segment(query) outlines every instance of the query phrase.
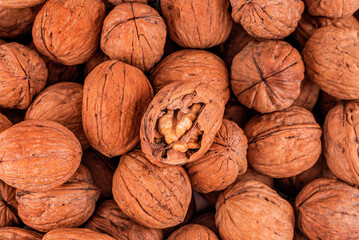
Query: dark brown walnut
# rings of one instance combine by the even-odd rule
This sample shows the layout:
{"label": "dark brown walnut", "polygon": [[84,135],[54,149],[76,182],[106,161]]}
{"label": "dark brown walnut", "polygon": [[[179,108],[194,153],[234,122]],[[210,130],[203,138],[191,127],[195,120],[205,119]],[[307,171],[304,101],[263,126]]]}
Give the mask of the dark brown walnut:
{"label": "dark brown walnut", "polygon": [[48,70],[48,78],[46,84],[48,86],[53,85],[60,82],[72,82],[76,81],[79,76],[81,76],[80,72],[82,71],[82,67],[79,65],[73,65],[69,66],[57,63],[50,61],[46,61],[45,59]]}
{"label": "dark brown walnut", "polygon": [[292,106],[296,106],[305,108],[311,112],[317,102],[319,97],[320,88],[313,82],[305,78],[302,82],[301,87],[300,93],[299,95],[292,105]]}
{"label": "dark brown walnut", "polygon": [[91,57],[86,63],[84,71],[85,72],[85,76],[87,76],[94,68],[100,64],[105,61],[110,60],[108,56],[106,56],[99,48]]}
{"label": "dark brown walnut", "polygon": [[233,122],[226,119],[223,119],[222,125],[215,138],[212,145],[206,153],[199,159],[185,165],[187,172],[192,184],[192,188],[198,192],[205,193],[222,190],[226,188],[235,181],[237,176],[245,173],[247,169],[247,161],[246,157],[247,149],[247,139],[242,130]]}
{"label": "dark brown walnut", "polygon": [[240,23],[247,32],[255,38],[276,39],[281,39],[291,34],[295,30],[304,10],[304,2],[301,0],[274,0],[270,1],[264,0],[230,0],[232,7],[232,17],[235,22]]}
{"label": "dark brown walnut", "polygon": [[41,240],[42,238],[42,234],[39,233],[31,230],[27,230],[22,228],[14,227],[1,227],[0,229],[0,233],[2,240]]}
{"label": "dark brown walnut", "polygon": [[97,0],[87,1],[83,0],[48,0],[38,14],[35,19],[32,31],[33,41],[38,51],[52,61],[67,65],[74,65],[86,62],[92,55],[98,47],[99,37],[101,30],[102,23],[105,13],[105,6],[102,0]]}
{"label": "dark brown walnut", "polygon": [[296,107],[292,107],[287,109],[268,114],[258,115],[252,119],[244,128],[244,132],[248,139],[248,147],[247,160],[256,171],[270,176],[276,178],[283,178],[297,175],[312,167],[320,157],[322,151],[321,140],[322,131],[320,127],[316,122],[311,112],[303,108]]}
{"label": "dark brown walnut", "polygon": [[254,170],[250,167],[248,167],[247,171],[243,174],[242,175],[238,175],[234,183],[235,184],[239,182],[241,182],[253,180],[261,182],[268,186],[268,187],[273,188],[274,186],[274,179],[266,175],[260,173]]}
{"label": "dark brown walnut", "polygon": [[202,50],[196,50],[184,49],[171,54],[164,59],[155,67],[151,73],[150,80],[154,88],[157,93],[160,89],[169,84],[176,81],[188,82],[199,81],[213,86],[223,97],[227,102],[230,94],[229,87],[229,76],[228,71],[222,59],[212,53]]}
{"label": "dark brown walnut", "polygon": [[321,16],[330,18],[335,19],[346,17],[353,15],[359,8],[359,2],[356,0],[348,0],[344,1],[340,0],[305,0],[306,5],[309,13],[314,16]]}
{"label": "dark brown walnut", "polygon": [[225,190],[220,196],[216,205],[216,226],[218,227],[220,235],[223,240],[237,240],[239,235],[243,239],[292,240],[294,233],[294,212],[290,204],[282,198],[272,189],[260,182],[254,181],[245,181],[233,185]]}
{"label": "dark brown walnut", "polygon": [[159,166],[165,164],[177,165],[195,161],[199,159],[206,153],[213,143],[216,134],[220,129],[222,122],[224,110],[223,96],[217,94],[215,90],[209,85],[202,82],[195,81],[191,82],[182,82],[178,81],[170,84],[161,89],[153,99],[146,111],[142,120],[140,132],[142,150],[150,161]]}
{"label": "dark brown walnut", "polygon": [[42,239],[43,240],[88,240],[92,239],[101,240],[115,240],[115,238],[113,238],[108,235],[96,232],[88,229],[82,228],[59,228],[51,231],[46,234],[45,235]]}
{"label": "dark brown walnut", "polygon": [[185,240],[189,239],[194,240],[218,240],[218,239],[214,232],[211,231],[211,230],[204,226],[195,224],[190,224],[182,227],[174,232],[169,236],[168,240]]}
{"label": "dark brown walnut", "polygon": [[255,111],[251,110],[244,106],[239,103],[235,96],[232,95],[225,107],[224,118],[234,122],[241,128],[243,129],[246,123],[255,115]]}
{"label": "dark brown walnut", "polygon": [[191,223],[192,224],[196,224],[201,225],[206,227],[216,234],[217,235],[219,235],[218,230],[215,224],[215,213],[209,212],[200,215],[194,219]]}
{"label": "dark brown walnut", "polygon": [[28,120],[17,124],[0,133],[0,179],[9,185],[21,190],[34,191],[47,190],[59,186],[67,181],[75,172],[80,164],[82,154],[81,145],[72,132],[65,127],[55,122],[44,120]]}
{"label": "dark brown walnut", "polygon": [[332,179],[337,180],[338,178],[334,176],[334,175],[330,170],[326,162],[327,161],[324,161],[322,166],[321,175],[322,178]]}
{"label": "dark brown walnut", "polygon": [[26,109],[30,104],[34,95],[38,94],[45,86],[48,73],[45,63],[35,50],[31,50],[23,45],[14,42],[0,45],[0,67],[1,71],[0,78],[0,107],[9,108]]}
{"label": "dark brown walnut", "polygon": [[101,203],[97,208],[95,212],[91,218],[86,224],[86,228],[99,232],[107,234],[111,236],[116,239],[125,240],[163,240],[163,235],[162,230],[154,229],[147,228],[140,225],[131,220],[128,216],[123,213],[114,200],[108,200]]}
{"label": "dark brown walnut", "polygon": [[46,1],[47,0],[0,0],[0,7],[15,8],[21,8],[32,7],[40,4]]}
{"label": "dark brown walnut", "polygon": [[300,53],[289,44],[283,41],[270,40],[264,41],[251,41],[242,51],[237,54],[233,60],[231,68],[231,87],[233,92],[241,103],[250,108],[262,113],[271,112],[284,109],[291,106],[300,93],[300,87],[304,77],[304,65]]}
{"label": "dark brown walnut", "polygon": [[330,109],[343,102],[344,102],[344,100],[334,97],[322,91],[321,90],[319,101],[319,107],[320,113],[324,116],[326,116]]}
{"label": "dark brown walnut", "polygon": [[213,47],[225,41],[228,37],[231,31],[233,23],[229,11],[229,2],[225,0],[199,1],[191,0],[161,0],[160,3],[162,13],[168,27],[168,31],[171,38],[174,41],[179,45],[185,48],[201,48],[201,49]]}
{"label": "dark brown walnut", "polygon": [[83,131],[82,124],[82,108],[83,88],[82,84],[70,82],[62,82],[51,86],[45,89],[39,94],[28,108],[25,116],[25,120],[40,119],[55,121],[66,127],[73,132],[81,144],[83,149],[87,149],[90,145]]}
{"label": "dark brown walnut", "polygon": [[107,16],[104,20],[101,37],[101,48],[105,54],[109,56],[112,59],[122,61],[137,67],[143,71],[147,72],[153,68],[155,64],[159,62],[163,54],[167,31],[165,22],[156,10],[146,4],[134,3],[124,3],[115,7]]}
{"label": "dark brown walnut", "polygon": [[351,240],[358,239],[359,235],[357,221],[358,223],[359,190],[344,183],[337,180],[326,179],[322,178],[314,181],[304,187],[295,200],[295,207],[297,215],[297,223],[301,232],[305,234],[310,240],[323,239],[346,239]]}
{"label": "dark brown walnut", "polygon": [[3,227],[7,226],[11,226],[18,225],[20,222],[18,218],[18,215],[17,210],[18,204],[16,200],[15,199],[15,193],[16,189],[6,184],[2,181],[0,179],[0,229]]}
{"label": "dark brown walnut", "polygon": [[0,113],[0,132],[1,132],[9,128],[13,125],[9,119],[4,115]]}
{"label": "dark brown walnut", "polygon": [[84,131],[92,147],[108,157],[121,155],[129,151],[136,146],[139,142],[140,121],[145,111],[153,96],[153,90],[146,76],[138,69],[130,65],[117,61],[106,61],[95,68],[85,79],[82,112],[82,119]]}
{"label": "dark brown walnut", "polygon": [[100,191],[93,183],[89,170],[85,167],[81,165],[72,177],[67,182],[60,186],[46,191],[42,191],[38,192],[17,190],[16,195],[16,199],[18,202],[18,214],[22,221],[28,226],[36,230],[43,232],[47,232],[55,228],[70,227],[77,227],[83,224],[90,218],[94,211],[96,202],[99,199]]}
{"label": "dark brown walnut", "polygon": [[302,52],[303,59],[305,63],[307,76],[311,80],[317,84],[322,90],[335,97],[347,100],[358,99],[359,97],[359,84],[358,80],[359,70],[359,29],[345,28],[340,28],[333,26],[327,26],[318,29],[308,40]]}
{"label": "dark brown walnut", "polygon": [[7,43],[5,40],[1,39],[0,40],[0,45]]}
{"label": "dark brown walnut", "polygon": [[117,5],[128,2],[136,2],[146,4],[148,3],[148,0],[106,0],[112,4],[117,6]]}
{"label": "dark brown walnut", "polygon": [[184,169],[179,166],[169,166],[160,168],[152,164],[146,159],[144,154],[139,149],[132,152],[121,156],[119,165],[115,173],[113,181],[113,192],[114,198],[122,211],[130,218],[140,224],[147,227],[161,229],[177,225],[184,221],[185,216],[191,200],[192,191],[190,181]]}

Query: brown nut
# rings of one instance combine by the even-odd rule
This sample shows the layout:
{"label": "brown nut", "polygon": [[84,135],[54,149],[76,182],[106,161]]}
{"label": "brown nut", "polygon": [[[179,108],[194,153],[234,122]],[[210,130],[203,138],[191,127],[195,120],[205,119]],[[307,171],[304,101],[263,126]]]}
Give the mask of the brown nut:
{"label": "brown nut", "polygon": [[344,102],[344,100],[334,97],[322,91],[320,94],[319,104],[319,108],[320,112],[323,116],[326,116],[330,109],[331,109],[337,105],[343,102]]}
{"label": "brown nut", "polygon": [[240,23],[247,32],[254,37],[258,38],[275,39],[281,39],[291,34],[295,30],[304,10],[304,2],[301,0],[274,0],[270,1],[264,0],[230,0],[232,7],[232,17],[235,22]]}
{"label": "brown nut", "polygon": [[359,235],[357,221],[358,223],[359,190],[337,180],[326,179],[322,178],[314,181],[305,186],[295,200],[295,207],[297,214],[297,222],[300,230],[311,240],[322,239],[346,239],[351,240],[358,239]]}
{"label": "brown nut", "polygon": [[0,45],[7,43],[7,42],[1,39],[0,40]]}
{"label": "brown nut", "polygon": [[254,170],[249,166],[247,170],[244,174],[240,175],[238,175],[234,183],[232,184],[235,184],[239,182],[241,182],[253,180],[261,182],[268,186],[268,187],[273,188],[274,186],[274,179],[266,175],[260,173]]}
{"label": "brown nut", "polygon": [[86,224],[86,228],[99,232],[107,234],[117,239],[140,240],[163,240],[163,235],[162,230],[154,229],[147,228],[140,225],[131,220],[128,216],[123,213],[114,200],[108,200],[101,203],[97,208],[95,212],[91,218]]}
{"label": "brown nut", "polygon": [[109,2],[114,5],[117,5],[128,2],[136,2],[146,4],[148,3],[148,0],[106,0]]}
{"label": "brown nut", "polygon": [[184,169],[178,166],[171,166],[160,168],[152,164],[146,159],[144,154],[139,149],[122,156],[118,167],[115,173],[113,181],[113,192],[114,198],[122,211],[133,220],[142,225],[151,228],[156,228],[161,229],[177,225],[183,221],[187,212],[191,199],[192,190],[190,181]]}
{"label": "brown nut", "polygon": [[88,229],[82,228],[59,228],[51,231],[46,234],[45,235],[42,240],[88,240],[92,239],[101,240],[115,240],[115,238],[113,238],[108,235],[96,232]]}
{"label": "brown nut", "polygon": [[143,71],[147,72],[153,68],[155,64],[159,62],[163,54],[167,31],[164,21],[157,11],[151,7],[145,4],[135,3],[124,3],[115,7],[107,16],[104,20],[101,37],[101,50],[113,60],[118,60],[137,67]]}
{"label": "brown nut", "polygon": [[346,17],[353,15],[359,8],[359,2],[356,0],[348,0],[344,1],[340,0],[328,0],[324,1],[320,0],[305,0],[306,5],[309,13],[314,16],[321,16],[330,18],[335,19]]}
{"label": "brown nut", "polygon": [[227,103],[225,107],[224,118],[234,122],[241,128],[243,129],[246,123],[255,115],[255,111],[251,110],[239,103],[235,96],[232,95],[230,99]]}
{"label": "brown nut", "polygon": [[281,178],[295,176],[313,166],[319,158],[322,152],[321,139],[322,131],[320,127],[316,122],[311,112],[303,108],[296,107],[292,107],[288,109],[267,114],[259,115],[255,117],[245,126],[244,131],[248,139],[248,149],[247,160],[256,171],[277,178]]}
{"label": "brown nut", "polygon": [[153,96],[153,91],[151,86],[145,75],[138,69],[130,65],[117,61],[106,61],[95,68],[85,79],[84,90],[82,113],[84,131],[92,147],[108,157],[118,156],[129,151],[139,143],[139,139],[140,121],[147,107]]}
{"label": "brown nut", "polygon": [[327,26],[318,29],[308,40],[302,52],[303,59],[306,67],[306,71],[308,78],[317,84],[322,90],[335,97],[347,100],[358,99],[359,97],[359,82],[357,81],[359,73],[359,29],[345,28],[340,28],[332,26]]}
{"label": "brown nut", "polygon": [[0,7],[15,8],[21,8],[32,7],[40,4],[46,1],[47,0],[0,0]]}
{"label": "brown nut", "polygon": [[222,190],[226,188],[236,180],[237,175],[245,173],[247,169],[247,161],[246,157],[247,149],[247,139],[242,130],[233,122],[226,119],[223,119],[222,125],[216,136],[210,149],[199,159],[194,162],[189,163],[185,166],[190,179],[191,180],[192,188],[198,192],[205,193]]}
{"label": "brown nut", "polygon": [[0,113],[0,132],[1,132],[9,128],[13,125],[9,119],[4,115]]}
{"label": "brown nut", "polygon": [[86,63],[84,71],[86,76],[97,66],[105,61],[106,61],[110,60],[108,56],[106,56],[99,48],[91,57]]}
{"label": "brown nut", "polygon": [[81,225],[89,219],[95,210],[95,205],[100,195],[100,191],[97,187],[93,185],[93,181],[88,169],[82,165],[80,166],[73,176],[65,183],[58,187],[45,191],[36,192],[30,191],[17,190],[16,195],[16,199],[19,203],[18,208],[19,218],[28,226],[42,232],[46,232],[56,228],[69,227],[77,227]]}
{"label": "brown nut", "polygon": [[18,225],[20,222],[18,218],[17,207],[18,207],[18,203],[15,199],[15,193],[16,189],[6,184],[2,181],[0,179],[0,230],[2,227],[9,226]]}
{"label": "brown nut", "polygon": [[201,225],[206,227],[216,234],[218,236],[219,234],[218,229],[215,224],[215,213],[209,212],[200,215],[194,219],[191,223]]}
{"label": "brown nut", "polygon": [[182,227],[174,232],[169,236],[168,240],[185,240],[189,239],[194,240],[218,240],[218,239],[214,232],[211,231],[211,230],[204,226],[195,224],[190,224]]}
{"label": "brown nut", "polygon": [[38,94],[45,86],[48,73],[45,63],[35,50],[31,50],[23,45],[14,42],[0,45],[0,67],[1,71],[0,78],[0,107],[11,108],[26,109],[30,104],[34,95]]}
{"label": "brown nut", "polygon": [[300,53],[289,44],[283,41],[269,40],[260,42],[254,41],[250,42],[242,51],[237,54],[233,60],[231,68],[231,87],[238,100],[248,108],[252,108],[259,112],[264,113],[280,110],[290,107],[299,95],[301,83],[304,78],[304,65]]}
{"label": "brown nut", "polygon": [[292,105],[292,106],[296,106],[305,108],[311,112],[317,102],[319,97],[320,88],[313,82],[306,78],[302,81],[300,93],[299,95]]}
{"label": "brown nut", "polygon": [[72,65],[70,66],[57,63],[47,60],[48,61],[45,60],[48,70],[48,78],[46,84],[48,86],[53,85],[60,82],[73,82],[77,80],[77,79],[80,75],[80,71],[82,70],[81,65]]}
{"label": "brown nut", "polygon": [[42,234],[36,232],[31,230],[26,230],[22,228],[12,227],[1,227],[0,229],[0,233],[2,240],[41,240],[42,238]]}
{"label": "brown nut", "polygon": [[74,174],[80,163],[82,154],[81,145],[72,132],[65,127],[55,122],[44,120],[28,120],[17,124],[0,133],[0,179],[9,185],[22,190],[34,191],[47,190],[59,186],[68,180]]}
{"label": "brown nut", "polygon": [[32,31],[33,41],[38,51],[52,61],[68,65],[74,65],[86,62],[97,49],[102,22],[105,14],[105,6],[102,0],[97,0],[86,1],[80,0],[48,0],[45,4],[36,17]]}
{"label": "brown nut", "polygon": [[226,0],[199,1],[193,0],[161,0],[160,3],[163,16],[166,22],[171,39],[184,48],[209,48],[224,42],[228,37],[231,31],[233,23],[228,10],[229,8],[229,2]]}
{"label": "brown nut", "polygon": [[223,240],[237,240],[239,236],[244,239],[290,240],[292,240],[294,233],[294,212],[290,204],[282,198],[273,190],[261,182],[253,181],[240,182],[226,189],[220,196],[216,205],[216,224],[219,230],[220,235]]}

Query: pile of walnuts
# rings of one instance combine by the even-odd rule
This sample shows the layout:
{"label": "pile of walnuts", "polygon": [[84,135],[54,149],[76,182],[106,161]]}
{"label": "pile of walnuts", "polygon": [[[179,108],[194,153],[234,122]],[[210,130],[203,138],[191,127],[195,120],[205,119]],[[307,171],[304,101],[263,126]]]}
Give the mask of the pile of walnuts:
{"label": "pile of walnuts", "polygon": [[359,239],[359,0],[52,0],[0,0],[0,238],[6,240],[165,240],[276,240]]}

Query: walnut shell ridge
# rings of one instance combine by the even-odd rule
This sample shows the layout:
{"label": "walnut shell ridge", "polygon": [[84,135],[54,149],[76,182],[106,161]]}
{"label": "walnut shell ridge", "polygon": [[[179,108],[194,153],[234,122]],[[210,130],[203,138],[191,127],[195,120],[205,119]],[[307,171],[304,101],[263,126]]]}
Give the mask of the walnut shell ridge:
{"label": "walnut shell ridge", "polygon": [[15,8],[21,8],[32,7],[40,4],[46,1],[47,0],[0,0],[0,7]]}
{"label": "walnut shell ridge", "polygon": [[91,239],[102,240],[115,240],[115,238],[113,238],[108,235],[96,232],[95,231],[83,228],[59,228],[51,231],[46,234],[45,235],[42,239],[43,240],[87,240]]}
{"label": "walnut shell ridge", "polygon": [[1,227],[0,230],[0,234],[3,240],[41,240],[42,238],[42,234],[39,233],[31,230],[27,230],[22,228],[14,227]]}
{"label": "walnut shell ridge", "polygon": [[314,16],[321,16],[333,19],[337,19],[350,16],[354,14],[359,8],[359,2],[356,0],[348,0],[344,1],[338,0],[325,0],[327,1],[319,0],[305,0],[306,5],[309,13]]}
{"label": "walnut shell ridge", "polygon": [[168,240],[185,240],[189,239],[196,240],[218,240],[218,239],[214,232],[211,231],[211,230],[204,226],[195,224],[189,224],[182,227],[174,232],[169,236]]}

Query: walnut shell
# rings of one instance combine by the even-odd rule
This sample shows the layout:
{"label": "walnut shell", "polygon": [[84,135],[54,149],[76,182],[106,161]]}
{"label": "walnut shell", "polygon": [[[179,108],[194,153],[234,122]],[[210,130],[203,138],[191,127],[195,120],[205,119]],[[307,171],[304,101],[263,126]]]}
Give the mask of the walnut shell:
{"label": "walnut shell", "polygon": [[45,86],[48,73],[45,63],[35,50],[31,50],[23,45],[14,42],[0,45],[0,67],[1,71],[0,78],[0,107],[11,108],[26,109],[30,104],[34,95],[38,94]]}
{"label": "walnut shell", "polygon": [[148,0],[106,0],[112,4],[117,6],[117,5],[128,2],[136,2],[146,4],[148,3]]}
{"label": "walnut shell", "polygon": [[134,3],[124,3],[115,7],[107,16],[104,20],[101,37],[101,50],[113,60],[119,60],[137,67],[146,72],[152,69],[156,63],[158,63],[163,55],[167,32],[165,22],[156,10],[146,4]]}
{"label": "walnut shell", "polygon": [[315,120],[311,112],[303,108],[296,107],[292,107],[288,109],[267,114],[255,116],[245,127],[244,132],[248,139],[248,149],[247,160],[256,171],[277,178],[281,178],[295,176],[313,166],[319,158],[322,150],[321,141],[322,130]]}
{"label": "walnut shell", "polygon": [[220,196],[216,205],[216,224],[219,230],[220,235],[223,240],[236,240],[239,236],[243,239],[257,239],[278,240],[282,239],[288,240],[292,240],[294,233],[294,212],[290,204],[282,198],[273,190],[261,182],[253,181],[240,182],[226,189]]}
{"label": "walnut shell", "polygon": [[46,234],[45,235],[42,240],[87,240],[91,239],[102,240],[115,240],[115,238],[113,238],[105,234],[99,233],[88,229],[80,228],[59,228],[51,231]]}
{"label": "walnut shell", "polygon": [[0,7],[15,8],[21,8],[32,7],[40,4],[46,1],[47,0],[0,0]]}
{"label": "walnut shell", "polygon": [[1,132],[9,128],[13,125],[9,119],[4,115],[0,113],[0,132]]}
{"label": "walnut shell", "polygon": [[15,199],[15,193],[16,189],[6,184],[2,181],[0,179],[0,230],[2,227],[9,226],[18,225],[20,222],[18,218],[17,207],[18,207],[18,203]]}
{"label": "walnut shell", "polygon": [[295,207],[297,214],[297,220],[299,228],[310,240],[320,239],[331,239],[335,240],[344,239],[353,240],[359,238],[358,225],[358,220],[359,190],[337,180],[326,179],[318,179],[305,186],[296,199],[295,203]]}
{"label": "walnut shell", "polygon": [[246,123],[255,115],[255,111],[252,110],[240,104],[237,99],[234,97],[232,97],[236,100],[231,100],[232,98],[228,101],[225,107],[224,118],[234,122],[241,128],[243,129]]}
{"label": "walnut shell", "polygon": [[319,97],[320,88],[313,82],[305,78],[304,81],[302,81],[300,93],[299,95],[292,105],[292,106],[296,106],[305,108],[311,112],[317,102]]}
{"label": "walnut shell", "polygon": [[316,83],[322,90],[335,97],[347,100],[355,99],[359,99],[359,84],[358,80],[359,70],[359,29],[345,28],[340,28],[332,26],[327,26],[318,29],[308,40],[302,52],[303,59],[306,67],[306,72],[310,80]]}
{"label": "walnut shell", "polygon": [[192,184],[192,188],[198,192],[205,193],[222,190],[226,188],[235,181],[237,175],[245,173],[247,169],[247,161],[246,157],[247,149],[247,139],[242,130],[233,122],[226,119],[223,119],[222,125],[216,136],[210,149],[199,159],[186,165],[187,172]]}
{"label": "walnut shell", "polygon": [[200,215],[194,219],[191,223],[201,225],[206,227],[216,234],[217,235],[219,235],[218,229],[215,224],[215,213],[209,212]]}
{"label": "walnut shell", "polygon": [[87,76],[94,68],[100,64],[105,61],[110,60],[110,58],[104,54],[101,50],[98,49],[91,57],[86,63],[84,71],[85,71],[85,76]]}
{"label": "walnut shell", "polygon": [[22,229],[23,228],[11,227],[1,227],[0,230],[0,234],[3,240],[41,240],[43,235],[34,231]]}
{"label": "walnut shell", "polygon": [[179,45],[185,48],[209,48],[224,42],[228,37],[231,31],[233,23],[228,10],[229,8],[229,2],[226,0],[213,0],[209,1],[179,0],[176,1],[172,0],[161,0],[160,3],[162,13],[168,27],[169,34],[172,40],[176,42]]}
{"label": "walnut shell", "polygon": [[128,216],[123,213],[114,200],[108,200],[101,203],[97,208],[95,212],[91,218],[86,224],[86,228],[99,232],[107,234],[117,239],[140,240],[163,240],[163,235],[162,230],[154,229],[150,229],[142,226],[138,224],[131,220]]}
{"label": "walnut shell", "polygon": [[254,0],[250,1],[244,0],[230,0],[232,7],[232,17],[235,22],[240,23],[247,32],[254,37],[258,38],[275,39],[281,39],[291,34],[295,30],[304,10],[304,2],[300,0],[273,0],[269,2],[266,0]]}
{"label": "walnut shell", "polygon": [[169,236],[168,240],[185,240],[189,239],[194,240],[218,240],[218,239],[214,232],[211,231],[211,230],[204,226],[195,224],[190,224],[182,227],[174,232]]}
{"label": "walnut shell", "polygon": [[74,65],[84,63],[90,58],[97,48],[99,39],[99,35],[101,31],[101,24],[105,14],[105,6],[102,0],[97,0],[85,1],[81,0],[48,0],[45,4],[36,17],[32,31],[33,41],[38,51],[47,57],[52,61],[68,65]]}
{"label": "walnut shell", "polygon": [[271,188],[274,188],[274,179],[266,175],[260,173],[254,170],[249,166],[247,170],[244,174],[240,175],[238,175],[234,183],[232,184],[235,184],[239,182],[254,180],[257,181],[264,183],[266,185]]}
{"label": "walnut shell", "polygon": [[242,51],[237,54],[233,60],[231,68],[231,87],[238,100],[248,108],[252,108],[259,112],[264,113],[280,110],[290,107],[299,95],[301,83],[304,78],[304,65],[300,53],[289,44],[283,41],[269,40],[260,42],[254,41],[250,42]]}
{"label": "walnut shell", "polygon": [[190,181],[184,169],[178,166],[171,166],[160,168],[152,164],[146,159],[144,154],[139,149],[122,156],[118,167],[115,173],[113,181],[113,191],[114,199],[125,214],[132,219],[142,225],[151,228],[157,228],[161,229],[177,225],[183,221],[187,212],[191,199],[192,190]]}
{"label": "walnut shell", "polygon": [[0,40],[0,45],[7,43],[7,42],[1,39]]}
{"label": "walnut shell", "polygon": [[359,8],[359,2],[356,0],[348,0],[344,1],[340,0],[328,0],[324,1],[320,0],[305,0],[306,5],[309,13],[314,16],[322,16],[330,18],[335,19],[346,17],[353,15]]}
{"label": "walnut shell", "polygon": [[82,165],[81,165],[72,177],[67,182],[60,186],[46,191],[37,192],[29,191],[17,190],[16,195],[16,199],[19,203],[18,208],[19,218],[28,226],[42,232],[46,232],[56,228],[69,227],[78,227],[89,219],[95,210],[95,205],[100,195],[100,191],[97,187],[93,185],[93,181],[88,169]]}
{"label": "walnut shell", "polygon": [[95,68],[85,79],[83,100],[82,117],[84,131],[92,147],[108,157],[118,156],[129,151],[139,143],[139,139],[140,121],[147,107],[153,96],[153,91],[151,86],[145,75],[138,69],[130,65],[116,61],[106,61]]}
{"label": "walnut shell", "polygon": [[81,65],[73,65],[69,66],[57,63],[50,61],[45,61],[48,63],[46,63],[48,70],[48,78],[46,84],[48,86],[53,85],[60,82],[75,82],[80,75],[80,72],[82,69]]}
{"label": "walnut shell", "polygon": [[319,107],[320,113],[324,116],[326,116],[330,109],[331,109],[337,105],[343,102],[344,100],[334,97],[322,91],[321,90],[319,102]]}
{"label": "walnut shell", "polygon": [[72,132],[63,126],[55,122],[44,120],[28,120],[17,124],[0,133],[0,154],[1,158],[0,165],[0,179],[9,185],[22,190],[33,191],[47,190],[59,186],[68,180],[74,174],[80,163],[82,154],[81,145]]}

